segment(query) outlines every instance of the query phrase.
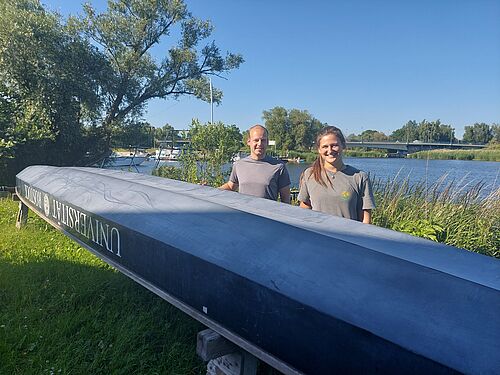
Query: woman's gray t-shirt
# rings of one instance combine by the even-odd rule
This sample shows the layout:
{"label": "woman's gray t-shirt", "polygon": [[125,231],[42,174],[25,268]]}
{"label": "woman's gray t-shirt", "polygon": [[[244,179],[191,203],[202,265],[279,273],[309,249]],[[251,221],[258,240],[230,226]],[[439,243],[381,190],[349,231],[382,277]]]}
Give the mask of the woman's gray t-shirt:
{"label": "woman's gray t-shirt", "polygon": [[234,162],[229,180],[230,181],[239,185],[238,189],[240,193],[269,199],[277,201],[279,190],[290,185],[290,180],[288,172],[284,163],[280,160],[267,156],[260,160],[254,160],[249,156]]}
{"label": "woman's gray t-shirt", "polygon": [[375,202],[371,185],[368,174],[351,166],[346,165],[344,169],[335,173],[327,171],[325,173],[331,184],[326,181],[326,187],[317,182],[314,178],[311,167],[306,169],[301,179],[299,195],[298,200],[309,204],[313,210],[331,214],[333,215],[360,221],[363,219],[362,210],[375,208]]}

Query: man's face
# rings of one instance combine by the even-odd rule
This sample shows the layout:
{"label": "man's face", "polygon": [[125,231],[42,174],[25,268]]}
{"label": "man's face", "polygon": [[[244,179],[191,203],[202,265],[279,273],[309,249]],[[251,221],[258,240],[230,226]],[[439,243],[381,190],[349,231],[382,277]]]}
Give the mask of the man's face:
{"label": "man's face", "polygon": [[248,146],[249,144],[251,154],[251,158],[257,160],[263,159],[265,157],[268,144],[268,140],[266,130],[260,127],[256,127],[251,130],[247,142]]}

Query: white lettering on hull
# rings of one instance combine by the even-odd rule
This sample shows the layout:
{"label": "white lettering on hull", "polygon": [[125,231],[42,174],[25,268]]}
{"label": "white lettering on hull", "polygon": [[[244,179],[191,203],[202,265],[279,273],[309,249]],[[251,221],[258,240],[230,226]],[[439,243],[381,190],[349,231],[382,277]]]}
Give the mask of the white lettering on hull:
{"label": "white lettering on hull", "polygon": [[102,248],[120,257],[121,257],[121,238],[119,230],[115,227],[81,211],[67,204],[57,200],[22,182],[22,190],[25,198],[37,208],[39,212],[47,217],[57,221],[57,224],[81,235]]}

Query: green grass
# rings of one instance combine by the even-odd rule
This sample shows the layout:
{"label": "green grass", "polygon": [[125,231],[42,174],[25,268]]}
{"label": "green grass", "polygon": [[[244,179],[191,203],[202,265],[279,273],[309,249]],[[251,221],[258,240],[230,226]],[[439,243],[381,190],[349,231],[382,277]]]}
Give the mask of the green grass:
{"label": "green grass", "polygon": [[203,326],[155,295],[104,263],[31,213],[26,227],[20,231],[14,228],[18,204],[3,198],[0,202],[0,374],[200,374],[206,372],[206,367],[197,357],[195,351],[197,333]]}
{"label": "green grass", "polygon": [[487,149],[465,150],[436,150],[422,151],[407,155],[408,158],[425,159],[455,160],[467,160],[490,161],[500,161],[500,149],[496,148],[485,148]]}

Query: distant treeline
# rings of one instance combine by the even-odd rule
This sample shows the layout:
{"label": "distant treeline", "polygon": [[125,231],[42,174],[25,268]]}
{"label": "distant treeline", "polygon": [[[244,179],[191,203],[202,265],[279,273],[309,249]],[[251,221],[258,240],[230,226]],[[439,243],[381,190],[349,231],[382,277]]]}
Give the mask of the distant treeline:
{"label": "distant treeline", "polygon": [[[264,123],[268,130],[270,139],[275,141],[277,152],[284,154],[290,150],[302,151],[314,148],[315,137],[319,129],[327,124],[315,118],[306,110],[293,109],[289,110],[282,107],[275,107],[263,112]],[[439,119],[434,121],[423,120],[419,122],[412,120],[388,135],[380,131],[368,129],[359,134],[344,134],[348,141],[388,141],[411,142],[415,141],[430,142],[458,143],[458,139],[455,136],[455,128],[447,124],[443,124]],[[493,141],[500,142],[500,125],[496,124],[475,123],[464,128],[464,136],[461,142],[479,144],[486,144]],[[338,126],[342,128],[341,124],[333,124]],[[246,139],[245,133],[242,138]]]}

